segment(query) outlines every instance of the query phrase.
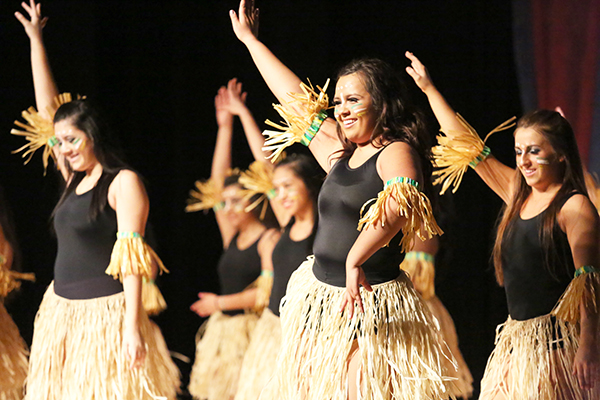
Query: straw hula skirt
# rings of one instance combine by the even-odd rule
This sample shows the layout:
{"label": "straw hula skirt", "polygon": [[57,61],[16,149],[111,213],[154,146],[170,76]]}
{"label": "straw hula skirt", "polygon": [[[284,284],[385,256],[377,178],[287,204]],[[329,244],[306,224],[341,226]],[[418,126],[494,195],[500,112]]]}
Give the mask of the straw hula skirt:
{"label": "straw hula skirt", "polygon": [[200,327],[196,339],[196,355],[190,378],[189,392],[195,399],[224,400],[232,399],[236,394],[239,376],[245,354],[258,318],[255,313],[247,313],[229,316],[217,311]]}
{"label": "straw hula skirt", "polygon": [[17,327],[5,308],[1,300],[0,303],[0,400],[18,400],[23,398],[23,388],[28,369],[26,344],[21,337]]}
{"label": "straw hula skirt", "polygon": [[359,398],[367,400],[380,399],[445,399],[454,395],[453,379],[446,376],[443,350],[445,344],[435,326],[428,308],[420,299],[406,274],[402,272],[398,278],[392,281],[373,286],[373,292],[361,291],[365,312],[357,312],[350,320],[346,313],[340,313],[339,309],[345,289],[328,285],[317,280],[312,273],[313,258],[308,258],[291,277],[281,309],[282,345],[278,360],[277,374],[279,382],[281,399],[336,400],[347,399],[347,359],[355,340],[358,345],[359,366],[358,371]]}
{"label": "straw hula skirt", "polygon": [[56,295],[52,283],[45,294],[35,321],[25,399],[36,400],[76,400],[87,399],[102,400],[175,399],[179,384],[179,373],[169,354],[159,329],[143,312],[140,318],[140,330],[147,347],[145,364],[140,369],[131,369],[122,348],[122,334],[124,327],[125,297],[123,292],[109,296],[82,300],[69,300]]}

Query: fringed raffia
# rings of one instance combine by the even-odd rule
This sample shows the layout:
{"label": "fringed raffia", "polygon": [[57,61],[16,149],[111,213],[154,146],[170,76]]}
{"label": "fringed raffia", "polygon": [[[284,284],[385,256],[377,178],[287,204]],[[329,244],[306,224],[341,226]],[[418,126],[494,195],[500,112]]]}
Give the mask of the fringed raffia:
{"label": "fringed raffia", "polygon": [[[470,398],[473,392],[473,377],[463,357],[458,344],[458,338],[454,322],[449,313],[438,297],[434,295],[425,301],[434,318],[438,325],[443,338],[448,346],[443,348],[445,352],[447,351],[451,352],[446,354],[448,358],[444,358],[445,363],[449,376],[456,378],[455,384],[457,388],[455,392],[456,396],[465,399]],[[453,366],[450,362],[451,359],[455,359],[458,369],[454,370]]]}
{"label": "fringed raffia", "polygon": [[[22,117],[28,123],[23,123],[19,121],[14,122],[21,130],[12,128],[11,134],[24,137],[29,142],[12,153],[17,153],[23,151],[22,157],[27,159],[23,162],[27,165],[36,151],[43,147],[43,158],[44,174],[48,165],[48,161],[50,157],[55,158],[52,148],[47,141],[54,136],[53,118],[56,111],[61,105],[72,101],[72,97],[70,93],[61,93],[54,100],[54,105],[47,107],[46,111],[49,117],[44,117],[33,106],[22,112]],[[78,94],[77,99],[82,98]]]}
{"label": "fringed raffia", "polygon": [[348,387],[347,361],[354,342],[358,345],[359,368],[356,381],[360,383],[358,398],[366,400],[393,399],[399,400],[428,399],[445,399],[454,396],[455,390],[453,380],[444,369],[443,342],[428,309],[418,296],[406,274],[402,273],[396,280],[373,286],[373,292],[361,291],[365,312],[356,312],[352,319],[339,310],[346,288],[330,286],[317,280],[312,273],[312,257],[302,264],[291,277],[281,307],[282,345],[278,360],[277,373],[282,399],[346,399]]}
{"label": "fringed raffia", "polygon": [[[359,231],[378,224],[385,225],[387,215],[388,201],[392,198],[397,203],[396,214],[407,219],[402,229],[403,236],[400,243],[403,252],[408,252],[413,248],[414,241],[417,236],[422,240],[428,239],[435,235],[441,235],[443,232],[437,223],[433,214],[429,199],[413,184],[406,182],[395,182],[387,185],[379,194],[375,202],[371,200],[365,203],[362,208],[360,214],[364,216],[359,220],[358,227]],[[363,210],[369,205],[367,212],[363,214]]]}
{"label": "fringed raffia", "polygon": [[121,237],[116,240],[111,256],[111,259],[105,273],[114,277],[114,279],[119,279],[122,281],[125,276],[130,275],[139,275],[149,280],[153,278],[153,266],[157,267],[160,273],[169,272],[153,249],[140,237]]}
{"label": "fringed raffia", "polygon": [[[278,160],[282,152],[288,147],[295,143],[301,142],[304,135],[311,126],[316,118],[326,118],[322,115],[329,106],[329,101],[326,92],[329,82],[328,78],[323,88],[316,86],[320,93],[318,95],[309,80],[309,86],[301,82],[300,87],[303,93],[288,93],[292,100],[284,104],[273,104],[274,108],[284,120],[280,125],[267,119],[265,123],[281,131],[264,130],[263,135],[267,137],[263,149],[264,151],[273,152],[269,158],[274,162]],[[302,116],[297,115],[292,108],[294,103],[298,103],[303,112]]]}
{"label": "fringed raffia", "polygon": [[273,272],[263,270],[261,274],[248,288],[256,288],[256,298],[254,307],[252,309],[254,312],[259,314],[268,306],[271,292],[273,284]]}
{"label": "fringed raffia", "polygon": [[522,321],[516,321],[510,318],[497,328],[496,345],[488,361],[482,382],[480,400],[496,399],[498,394],[503,394],[507,400],[546,400],[550,399],[595,400],[600,399],[600,385],[596,385],[596,391],[585,391],[581,389],[572,370],[579,339],[576,325],[551,316],[546,315]]}
{"label": "fringed raffia", "polygon": [[0,299],[5,297],[12,291],[18,289],[21,285],[21,280],[35,281],[35,275],[32,273],[21,273],[0,267]]}
{"label": "fringed raffia", "polygon": [[417,252],[410,252],[406,254],[404,259],[400,266],[400,268],[408,273],[415,288],[421,295],[424,300],[427,300],[435,296],[435,270],[434,263],[427,258],[418,256]]}
{"label": "fringed raffia", "polygon": [[220,312],[216,312],[201,326],[196,337],[196,355],[190,378],[189,392],[197,399],[220,400],[232,398],[236,393],[239,376],[244,356],[248,347],[251,335],[258,319],[258,315],[249,313],[232,316],[225,315]]}
{"label": "fringed raffia", "polygon": [[188,204],[185,209],[186,212],[194,212],[202,210],[209,210],[213,208],[222,201],[220,188],[215,183],[213,180],[209,179],[205,181],[195,181],[195,189],[189,190],[190,197],[187,202]]}
{"label": "fringed raffia", "polygon": [[277,381],[274,377],[276,366],[277,357],[281,344],[281,330],[280,319],[272,313],[269,309],[265,309],[257,323],[251,337],[251,341],[244,357],[239,379],[237,392],[234,400],[280,400],[278,389]]}
{"label": "fringed raffia", "polygon": [[273,197],[274,187],[272,182],[273,172],[272,167],[271,167],[260,161],[256,161],[251,164],[247,170],[240,173],[239,183],[243,186],[244,201],[249,201],[256,195],[260,196],[245,208],[245,212],[250,212],[255,208],[262,204],[262,208],[260,216],[261,221],[264,217],[268,206],[268,200]]}
{"label": "fringed raffia", "polygon": [[0,400],[21,400],[23,397],[23,389],[28,369],[28,353],[26,345],[24,341],[20,335],[17,327],[0,300]]}
{"label": "fringed raffia", "polygon": [[600,272],[588,272],[580,275],[573,279],[561,297],[552,311],[552,315],[556,316],[561,319],[573,323],[580,321],[580,304],[585,304],[597,313],[600,299]]}
{"label": "fringed raffia", "polygon": [[433,161],[434,167],[441,168],[433,172],[433,176],[436,177],[433,183],[435,185],[442,184],[440,194],[444,194],[449,187],[453,186],[452,193],[456,192],[469,165],[472,161],[477,159],[484,150],[487,139],[494,133],[508,129],[514,126],[515,116],[495,128],[486,136],[485,140],[482,141],[475,129],[458,113],[457,118],[464,128],[464,131],[450,131],[446,132],[442,130],[443,135],[437,135],[438,145],[432,148]]}
{"label": "fringed raffia", "polygon": [[154,281],[144,281],[142,288],[142,305],[147,314],[152,315],[157,315],[163,311],[167,308],[167,304],[160,290]]}
{"label": "fringed raffia", "polygon": [[26,392],[26,400],[79,400],[83,399],[110,400],[135,399],[140,400],[175,399],[179,384],[179,372],[169,355],[166,345],[158,327],[150,321],[145,313],[140,314],[140,332],[147,349],[145,362],[139,369],[130,369],[122,344],[124,330],[125,300],[124,293],[86,300],[70,300],[57,296],[51,284],[45,295],[36,317]]}

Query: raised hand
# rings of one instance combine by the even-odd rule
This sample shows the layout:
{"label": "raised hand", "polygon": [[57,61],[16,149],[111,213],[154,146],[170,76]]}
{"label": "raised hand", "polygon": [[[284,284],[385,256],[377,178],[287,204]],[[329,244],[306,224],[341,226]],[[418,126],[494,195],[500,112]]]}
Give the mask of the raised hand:
{"label": "raised hand", "polygon": [[227,94],[225,101],[225,106],[231,114],[235,115],[239,115],[246,110],[245,100],[246,100],[247,93],[242,91],[242,83],[238,82],[235,77],[228,82],[226,94]]}
{"label": "raised hand", "polygon": [[30,39],[41,39],[42,35],[42,30],[46,24],[48,19],[47,17],[41,17],[41,4],[39,3],[36,4],[34,0],[30,0],[29,6],[25,1],[21,3],[22,6],[29,15],[30,19],[28,19],[19,12],[15,12],[15,16],[23,26],[25,29],[26,33]]}
{"label": "raised hand", "polygon": [[230,16],[234,33],[241,42],[244,43],[249,39],[258,37],[259,15],[259,10],[255,6],[253,0],[241,0],[237,16],[234,10],[230,10]]}
{"label": "raised hand", "polygon": [[413,53],[407,51],[405,55],[411,62],[411,66],[406,67],[406,71],[413,79],[419,88],[424,92],[430,88],[434,86],[428,73],[427,69]]}
{"label": "raised hand", "polygon": [[346,267],[346,291],[344,295],[340,309],[342,313],[347,305],[349,308],[349,318],[352,318],[354,314],[355,304],[356,303],[359,310],[364,313],[364,308],[360,292],[360,286],[362,286],[368,291],[373,291],[365,276],[363,269],[359,265],[351,268]]}
{"label": "raised hand", "polygon": [[215,97],[215,106],[216,120],[219,127],[232,126],[233,122],[233,116],[227,107],[228,101],[227,87],[222,86]]}

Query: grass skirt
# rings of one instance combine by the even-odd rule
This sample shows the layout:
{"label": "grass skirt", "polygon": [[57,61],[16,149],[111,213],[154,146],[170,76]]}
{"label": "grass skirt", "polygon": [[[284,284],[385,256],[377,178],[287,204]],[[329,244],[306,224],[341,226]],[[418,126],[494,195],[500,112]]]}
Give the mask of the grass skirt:
{"label": "grass skirt", "polygon": [[251,338],[250,344],[244,358],[236,395],[234,400],[256,400],[260,398],[262,400],[279,400],[276,379],[272,379],[276,370],[276,362],[281,344],[281,330],[280,319],[267,308],[266,308],[258,321]]}
{"label": "grass skirt", "polygon": [[359,362],[357,381],[359,385],[359,399],[374,400],[400,399],[405,400],[444,399],[454,395],[455,389],[452,378],[446,376],[443,351],[445,345],[433,321],[431,314],[414,289],[408,277],[403,272],[396,280],[373,286],[373,292],[361,291],[365,313],[356,312],[352,319],[339,311],[345,288],[328,285],[317,280],[312,273],[313,258],[308,258],[291,277],[281,309],[282,345],[278,360],[278,377],[282,399],[343,400],[347,399],[348,383],[347,361],[354,342],[357,341]]}
{"label": "grass skirt", "polygon": [[26,398],[33,400],[80,400],[84,399],[105,400],[175,399],[179,384],[179,373],[169,354],[159,329],[143,312],[140,317],[140,332],[147,348],[145,364],[140,369],[130,369],[122,345],[125,310],[125,296],[123,292],[114,295],[84,300],[69,300],[56,295],[52,283],[45,294],[35,320],[26,393]]}
{"label": "grass skirt", "polygon": [[23,398],[23,387],[27,375],[28,365],[27,356],[28,352],[24,341],[20,335],[17,327],[0,300],[0,400],[18,400]]}
{"label": "grass skirt", "polygon": [[547,315],[522,321],[517,321],[510,318],[503,324],[498,326],[496,338],[496,345],[488,361],[482,382],[480,400],[492,399],[496,396],[510,400],[563,400],[600,400],[600,384],[593,390],[584,391],[580,389],[578,382],[571,370],[578,346],[577,326]]}
{"label": "grass skirt", "polygon": [[216,312],[201,326],[198,332],[196,342],[196,355],[190,378],[189,392],[197,399],[226,400],[233,398],[236,392],[243,360],[250,341],[251,335],[258,319],[258,315],[249,313],[232,316],[225,315],[220,312]]}

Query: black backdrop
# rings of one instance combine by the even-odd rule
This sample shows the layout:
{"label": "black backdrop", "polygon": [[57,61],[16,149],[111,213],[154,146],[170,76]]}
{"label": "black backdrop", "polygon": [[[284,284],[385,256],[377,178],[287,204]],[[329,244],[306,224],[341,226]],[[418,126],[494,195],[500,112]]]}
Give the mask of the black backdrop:
{"label": "black backdrop", "polygon": [[[188,191],[196,179],[208,177],[216,130],[213,101],[217,88],[232,77],[239,77],[249,94],[247,102],[258,121],[278,118],[270,105],[275,100],[254,67],[245,47],[237,41],[230,27],[228,9],[238,7],[235,0],[160,1],[50,0],[43,4],[43,13],[51,18],[45,30],[46,44],[59,89],[96,98],[104,107],[119,135],[129,162],[145,177],[151,201],[151,220],[157,241],[157,250],[172,273],[161,278],[159,283],[170,307],[157,320],[171,349],[193,358],[194,335],[202,320],[188,310],[198,291],[217,290],[215,267],[221,245],[213,216],[183,213]],[[495,0],[481,1],[410,0],[370,1],[295,1],[261,1],[261,39],[299,76],[320,85],[350,58],[367,55],[384,58],[401,70],[408,64],[403,51],[412,50],[427,66],[446,98],[483,134],[510,116],[521,114],[513,56],[510,1]],[[9,153],[22,144],[22,140],[9,134],[12,122],[27,106],[34,105],[28,39],[12,12],[21,9],[18,1],[4,0],[0,4],[0,184],[4,187],[16,217],[17,231],[23,254],[23,270],[36,272],[36,284],[26,284],[8,306],[27,341],[31,340],[33,318],[45,289],[51,279],[56,245],[47,221],[59,194],[58,176],[50,172],[43,178],[40,156],[23,168],[20,157]],[[437,270],[437,293],[454,317],[464,355],[478,383],[493,345],[494,329],[507,315],[503,292],[495,283],[489,261],[493,227],[501,202],[469,171],[458,194],[443,198],[445,239]],[[511,164],[512,145],[510,133],[499,133],[490,142],[496,156]],[[236,128],[234,159],[236,166],[245,167],[252,159],[239,124]],[[425,97],[414,89],[415,100],[427,108]],[[190,366],[181,363],[185,380]],[[432,122],[432,136],[438,127]]]}

